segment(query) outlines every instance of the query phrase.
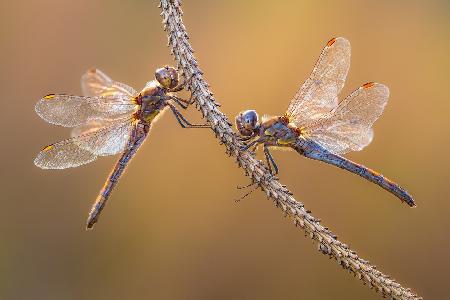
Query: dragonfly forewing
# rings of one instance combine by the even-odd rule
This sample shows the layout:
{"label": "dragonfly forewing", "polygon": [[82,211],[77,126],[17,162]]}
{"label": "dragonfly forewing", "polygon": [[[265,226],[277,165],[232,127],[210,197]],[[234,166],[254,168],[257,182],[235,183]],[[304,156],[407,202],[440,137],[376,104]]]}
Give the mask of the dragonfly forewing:
{"label": "dragonfly forewing", "polygon": [[289,104],[287,114],[294,123],[299,127],[305,127],[311,122],[318,119],[323,115],[333,109],[338,105],[338,96],[344,85],[350,65],[351,47],[349,41],[341,37],[330,39],[324,48],[309,78],[305,81]]}
{"label": "dragonfly forewing", "polygon": [[50,94],[40,99],[35,107],[36,112],[41,118],[50,123],[66,127],[74,127],[84,124],[93,118],[105,118],[122,117],[123,114],[132,114],[136,109],[136,105],[130,97],[121,95],[99,96],[79,96],[60,94]]}

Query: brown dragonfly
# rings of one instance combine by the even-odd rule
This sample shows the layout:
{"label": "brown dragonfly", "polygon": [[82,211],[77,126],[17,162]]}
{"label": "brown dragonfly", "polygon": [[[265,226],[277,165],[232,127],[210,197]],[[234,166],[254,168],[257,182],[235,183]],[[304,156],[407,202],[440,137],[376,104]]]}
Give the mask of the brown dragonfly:
{"label": "brown dragonfly", "polygon": [[155,71],[155,79],[147,83],[140,93],[122,83],[114,81],[98,69],[90,69],[82,76],[81,83],[84,96],[79,96],[60,94],[49,94],[38,101],[35,108],[38,115],[47,122],[66,127],[73,127],[71,138],[46,146],[37,156],[34,162],[36,166],[45,169],[63,169],[80,166],[94,161],[101,156],[107,156],[122,153],[93,206],[87,221],[87,228],[92,228],[97,221],[100,214],[128,164],[148,135],[151,126],[158,116],[167,108],[171,110],[180,125],[184,128],[211,128],[206,124],[200,125],[190,124],[175,106],[176,104],[185,110],[192,101],[182,99],[172,94],[181,91],[187,84],[186,80],[180,84],[178,71],[172,67],[166,66]]}
{"label": "brown dragonfly", "polygon": [[269,170],[274,174],[278,174],[278,168],[269,150],[270,147],[286,147],[294,149],[303,156],[333,165],[358,175],[392,193],[411,207],[415,206],[414,200],[405,189],[382,175],[366,167],[340,156],[348,152],[361,150],[373,140],[373,131],[372,126],[382,113],[389,97],[389,89],[383,84],[371,82],[362,85],[339,103],[338,96],[344,85],[350,64],[350,42],[344,38],[340,37],[331,39],[324,48],[310,76],[300,88],[290,103],[286,113],[282,116],[270,117],[263,117],[261,123],[255,110],[242,111],[236,118],[236,125],[243,141],[249,142],[243,149],[255,149],[262,144]]}

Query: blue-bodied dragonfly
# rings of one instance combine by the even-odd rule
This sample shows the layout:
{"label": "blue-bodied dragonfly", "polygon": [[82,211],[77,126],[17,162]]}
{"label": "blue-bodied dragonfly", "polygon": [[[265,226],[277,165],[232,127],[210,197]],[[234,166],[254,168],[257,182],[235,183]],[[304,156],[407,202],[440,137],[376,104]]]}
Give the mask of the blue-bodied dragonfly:
{"label": "blue-bodied dragonfly", "polygon": [[405,189],[382,175],[366,167],[340,156],[348,152],[361,150],[373,140],[373,131],[372,126],[382,113],[389,97],[389,89],[385,85],[371,82],[362,85],[339,103],[338,96],[344,85],[350,64],[350,56],[351,50],[349,41],[344,38],[340,37],[331,39],[324,48],[309,77],[300,88],[290,103],[286,113],[281,116],[270,117],[264,116],[260,123],[258,115],[254,110],[242,111],[236,118],[236,126],[242,140],[249,143],[242,149],[255,149],[262,144],[268,167],[272,174],[278,174],[278,168],[269,150],[270,147],[289,147],[306,157],[324,162],[354,173],[392,193],[411,207],[415,206],[414,200]]}
{"label": "blue-bodied dragonfly", "polygon": [[99,216],[126,167],[146,138],[152,124],[167,107],[172,111],[180,125],[184,128],[210,128],[209,124],[197,125],[189,123],[175,106],[176,104],[185,110],[192,101],[177,97],[173,93],[181,91],[186,86],[187,82],[179,83],[179,72],[172,67],[166,66],[155,71],[155,80],[148,82],[141,92],[137,92],[131,87],[122,83],[114,81],[98,69],[88,70],[82,77],[81,81],[83,96],[78,96],[62,94],[49,94],[38,101],[35,108],[38,115],[47,122],[66,127],[73,127],[71,138],[46,146],[37,156],[34,162],[36,166],[45,169],[63,169],[80,166],[94,161],[99,157],[122,153],[104,186],[100,192],[92,208],[87,221],[87,228],[92,228],[97,221]]}

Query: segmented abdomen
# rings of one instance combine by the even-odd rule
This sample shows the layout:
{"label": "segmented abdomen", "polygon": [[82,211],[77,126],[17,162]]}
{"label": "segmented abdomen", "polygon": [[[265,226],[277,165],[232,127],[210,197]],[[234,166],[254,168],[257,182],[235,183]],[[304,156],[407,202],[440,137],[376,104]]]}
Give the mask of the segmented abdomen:
{"label": "segmented abdomen", "polygon": [[117,183],[124,171],[129,162],[136,153],[139,148],[147,136],[150,128],[150,124],[141,123],[137,123],[133,129],[130,140],[126,148],[116,164],[110,175],[105,183],[96,200],[93,205],[87,221],[87,229],[91,229],[98,220],[100,214],[104,208],[111,194]]}
{"label": "segmented abdomen", "polygon": [[374,183],[393,194],[401,200],[405,202],[412,207],[416,206],[413,199],[406,190],[381,174],[370,169],[364,166],[351,161],[343,157],[330,152],[313,141],[307,140],[301,140],[299,139],[293,147],[299,153],[309,158],[325,162],[358,175],[369,181]]}

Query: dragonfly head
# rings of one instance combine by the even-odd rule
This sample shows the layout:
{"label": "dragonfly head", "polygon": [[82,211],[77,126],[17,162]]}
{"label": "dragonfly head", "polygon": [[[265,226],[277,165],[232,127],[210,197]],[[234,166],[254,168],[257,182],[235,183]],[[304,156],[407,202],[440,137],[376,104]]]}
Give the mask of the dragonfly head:
{"label": "dragonfly head", "polygon": [[241,112],[237,115],[235,120],[236,124],[236,126],[241,135],[246,136],[251,136],[255,130],[258,126],[258,115],[255,110],[247,110],[242,112]]}
{"label": "dragonfly head", "polygon": [[157,69],[155,73],[155,77],[158,82],[165,88],[168,89],[172,89],[178,86],[179,80],[178,71],[174,68],[169,66],[165,66],[165,67]]}

